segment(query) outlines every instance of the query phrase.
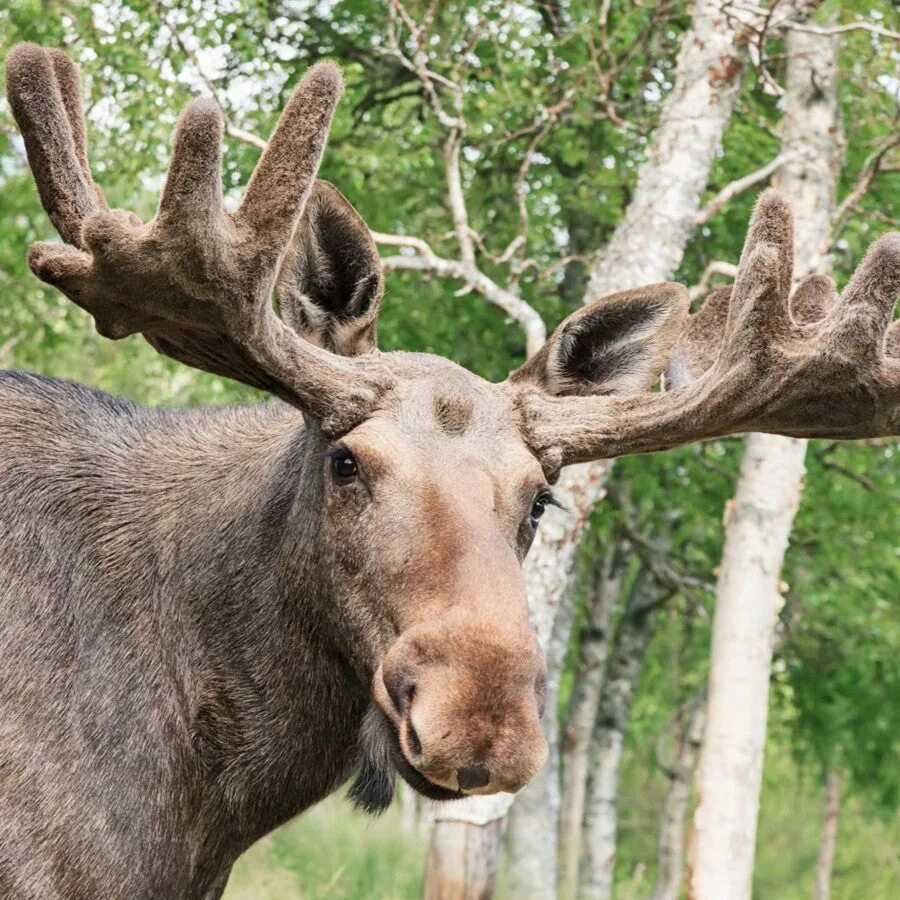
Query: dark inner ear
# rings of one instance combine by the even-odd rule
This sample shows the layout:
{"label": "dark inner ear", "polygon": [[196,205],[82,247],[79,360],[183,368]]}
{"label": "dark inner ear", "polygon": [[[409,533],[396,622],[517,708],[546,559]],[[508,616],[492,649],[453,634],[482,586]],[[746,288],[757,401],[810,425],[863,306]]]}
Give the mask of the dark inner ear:
{"label": "dark inner ear", "polygon": [[688,292],[678,284],[658,284],[605,297],[570,315],[556,330],[537,354],[511,376],[512,383],[536,383],[549,393],[556,395],[633,393],[649,389],[658,378],[683,322],[688,306]]}
{"label": "dark inner ear", "polygon": [[565,326],[561,335],[557,360],[566,378],[581,386],[610,384],[618,373],[634,369],[640,358],[641,346],[620,340],[622,335],[637,332],[654,313],[657,305],[648,298],[638,297],[627,305],[602,307]]}
{"label": "dark inner ear", "polygon": [[342,355],[357,355],[370,351],[376,345],[376,326],[383,286],[381,263],[374,242],[364,221],[338,190],[328,183],[318,180],[315,184],[282,266],[275,289],[280,317],[307,339]]}

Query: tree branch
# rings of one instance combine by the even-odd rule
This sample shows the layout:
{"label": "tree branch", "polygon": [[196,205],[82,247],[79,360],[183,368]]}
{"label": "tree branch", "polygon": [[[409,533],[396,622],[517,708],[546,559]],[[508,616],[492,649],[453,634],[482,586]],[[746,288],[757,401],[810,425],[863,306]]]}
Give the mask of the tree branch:
{"label": "tree branch", "polygon": [[699,299],[707,293],[713,277],[717,275],[733,278],[737,277],[738,266],[734,264],[723,261],[711,261],[707,266],[703,273],[699,282],[693,287],[689,288],[689,296],[692,301]]}
{"label": "tree branch", "polygon": [[[412,236],[371,232],[376,244],[411,249],[415,254],[401,254],[383,259],[384,272],[403,270],[459,280],[464,283],[464,291],[473,290],[502,311],[522,328],[525,338],[527,356],[538,351],[546,339],[547,327],[536,310],[512,291],[501,286],[478,269],[475,258],[475,246],[481,241],[469,225],[459,155],[467,125],[463,115],[463,93],[461,85],[429,69],[425,52],[427,26],[417,26],[400,0],[391,0],[388,26],[389,50],[381,51],[395,58],[419,80],[428,103],[438,121],[449,133],[444,146],[444,152],[449,204],[453,216],[454,230],[460,250],[460,260],[451,260],[437,256],[426,240]],[[178,31],[165,17],[165,10],[158,3],[157,12],[181,52],[193,65],[208,91],[225,116],[227,134],[236,140],[263,151],[267,144],[262,138],[231,123],[224,103],[215,84],[205,75],[194,52],[186,45]],[[416,57],[412,60],[402,51],[397,30],[398,19],[404,24],[417,44]],[[453,92],[453,115],[447,113],[441,102],[436,84]],[[567,100],[547,110],[546,114],[553,122],[572,101]],[[496,261],[507,262],[520,247],[515,239]],[[533,145],[527,158],[530,166]]]}
{"label": "tree branch", "polygon": [[[402,254],[388,257],[382,260],[385,271],[413,271],[462,281],[466,287],[476,292],[502,311],[522,328],[526,341],[526,354],[531,357],[546,341],[546,327],[540,315],[526,302],[512,292],[503,288],[471,264],[461,260],[444,259],[430,252],[419,255],[408,255]],[[391,239],[383,243],[398,243],[395,236],[377,235]],[[414,246],[405,240],[401,246]]]}
{"label": "tree branch", "polygon": [[695,227],[705,224],[720,211],[722,207],[732,199],[750,188],[765,180],[775,172],[781,165],[797,157],[797,152],[788,151],[780,154],[760,168],[728,184],[697,212],[693,223]]}
{"label": "tree branch", "polygon": [[856,208],[870,188],[880,171],[885,157],[891,149],[900,145],[900,137],[894,136],[882,146],[874,150],[868,157],[863,166],[862,172],[856,184],[834,211],[832,217],[832,231],[836,230],[840,223]]}

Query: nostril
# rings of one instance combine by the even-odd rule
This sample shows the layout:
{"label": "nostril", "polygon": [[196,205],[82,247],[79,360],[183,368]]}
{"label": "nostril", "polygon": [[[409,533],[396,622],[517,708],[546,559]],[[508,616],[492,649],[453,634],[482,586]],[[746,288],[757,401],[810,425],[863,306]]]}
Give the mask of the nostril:
{"label": "nostril", "polygon": [[461,768],[457,771],[458,785],[461,790],[471,790],[484,787],[490,783],[490,773],[486,766],[480,763],[465,768]]}
{"label": "nostril", "polygon": [[406,727],[406,738],[408,747],[411,753],[415,757],[420,757],[422,750],[421,742],[415,729],[413,726],[411,721],[407,720]]}
{"label": "nostril", "polygon": [[384,682],[387,692],[396,711],[402,715],[410,706],[415,696],[416,690],[416,684],[409,676],[400,671],[384,675]]}

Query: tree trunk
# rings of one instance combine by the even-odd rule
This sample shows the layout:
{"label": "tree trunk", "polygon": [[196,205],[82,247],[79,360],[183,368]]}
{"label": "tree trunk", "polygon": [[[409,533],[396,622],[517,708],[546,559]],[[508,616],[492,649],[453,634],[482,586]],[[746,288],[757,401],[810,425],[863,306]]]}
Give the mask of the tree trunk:
{"label": "tree trunk", "polygon": [[643,564],[634,582],[627,605],[617,629],[603,685],[589,753],[583,840],[578,897],[584,900],[605,900],[611,895],[615,854],[618,782],[625,735],[637,684],[648,644],[653,632],[655,612],[672,593],[671,588],[658,583],[648,565]]}
{"label": "tree trunk", "polygon": [[831,891],[831,881],[837,838],[841,789],[841,778],[838,771],[831,769],[826,773],[825,786],[825,805],[819,851],[815,873],[815,900],[829,900]]}
{"label": "tree trunk", "polygon": [[485,900],[493,896],[498,865],[502,828],[502,818],[485,822],[435,821],[427,862],[427,876],[424,888],[424,900]]}
{"label": "tree trunk", "polygon": [[614,542],[599,565],[595,565],[586,602],[586,620],[580,637],[574,685],[562,741],[563,784],[559,831],[560,895],[565,898],[574,897],[577,886],[590,738],[596,718],[609,648],[612,618],[622,586],[624,540]]}
{"label": "tree trunk", "polygon": [[[660,123],[639,173],[633,199],[606,248],[600,254],[591,271],[585,303],[607,293],[671,278],[681,261],[724,129],[731,115],[740,84],[742,51],[736,38],[734,18],[726,15],[728,0],[698,0],[690,30],[682,38],[674,86],[664,104]],[[565,468],[555,489],[570,511],[564,544],[557,540],[538,543],[532,550],[526,567],[531,602],[537,616],[552,615],[571,594],[570,583],[576,546],[586,527],[588,517],[601,496],[609,463],[599,462]],[[546,811],[558,808],[558,773],[552,773],[532,790],[533,796],[545,790],[543,802],[529,804],[538,814],[520,813],[509,843],[510,873],[516,873],[518,896],[553,897],[556,889],[557,821]],[[549,693],[556,693],[560,672],[549,672]]]}
{"label": "tree trunk", "polygon": [[[695,813],[689,895],[696,900],[743,900],[750,897],[767,716],[768,690],[775,624],[781,604],[780,572],[801,489],[806,442],[769,435],[749,435],[735,497],[726,512],[726,537],[717,589],[713,630],[708,718],[699,767],[697,809]],[[832,205],[839,158],[839,126],[836,93],[836,41],[830,36],[791,31],[787,38],[788,67],[781,128],[783,150],[797,150],[800,156],[780,169],[775,181],[792,199],[796,221],[796,275],[828,267],[820,252],[830,235]]]}
{"label": "tree trunk", "polygon": [[689,701],[675,745],[674,759],[667,769],[670,782],[661,817],[657,881],[652,896],[652,900],[679,900],[684,874],[685,829],[693,779],[699,756],[706,716],[707,691],[705,686]]}
{"label": "tree trunk", "polygon": [[599,462],[573,467],[566,486],[562,477],[553,490],[567,507],[567,514],[546,515],[526,565],[526,584],[538,633],[547,652],[548,684],[544,727],[550,749],[549,759],[543,770],[517,798],[510,817],[508,835],[510,855],[509,882],[511,894],[516,897],[541,898],[555,896],[557,871],[557,826],[560,804],[559,769],[559,733],[557,713],[560,680],[571,633],[573,577],[576,553],[593,508],[604,495],[610,462]]}

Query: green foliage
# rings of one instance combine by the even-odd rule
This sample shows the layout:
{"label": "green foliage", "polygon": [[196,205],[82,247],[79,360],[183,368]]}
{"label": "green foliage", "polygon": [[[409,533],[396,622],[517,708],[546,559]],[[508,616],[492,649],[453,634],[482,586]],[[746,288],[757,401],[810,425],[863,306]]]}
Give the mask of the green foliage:
{"label": "green foliage", "polygon": [[226,893],[226,900],[359,900],[364,897],[385,900],[417,900],[421,895],[425,838],[422,829],[411,834],[404,831],[396,804],[382,817],[363,824],[345,801],[332,797],[295,821],[263,839],[237,862]]}

